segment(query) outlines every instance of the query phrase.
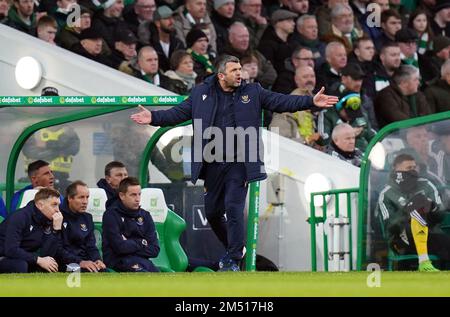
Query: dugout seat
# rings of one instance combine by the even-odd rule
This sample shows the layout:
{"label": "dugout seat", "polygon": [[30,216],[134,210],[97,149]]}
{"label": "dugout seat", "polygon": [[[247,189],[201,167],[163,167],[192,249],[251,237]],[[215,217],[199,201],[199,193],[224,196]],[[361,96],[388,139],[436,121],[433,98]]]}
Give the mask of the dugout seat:
{"label": "dugout seat", "polygon": [[18,209],[25,207],[32,199],[33,201],[36,194],[38,191],[38,189],[29,189],[25,191],[24,191],[20,199],[17,209]]}
{"label": "dugout seat", "polygon": [[[160,247],[160,253],[152,262],[163,272],[185,272],[188,266],[188,258],[179,241],[180,236],[186,227],[185,220],[168,208],[162,190],[155,188],[143,188],[141,195],[141,207],[145,210],[149,211],[155,224],[158,236]],[[204,267],[196,267],[195,272],[213,272],[211,269]]]}
{"label": "dugout seat", "polygon": [[88,202],[87,211],[92,214],[94,223],[94,232],[96,240],[96,246],[102,255],[102,218],[103,214],[106,210],[105,204],[106,206],[107,196],[105,190],[101,188],[89,188],[89,198]]}

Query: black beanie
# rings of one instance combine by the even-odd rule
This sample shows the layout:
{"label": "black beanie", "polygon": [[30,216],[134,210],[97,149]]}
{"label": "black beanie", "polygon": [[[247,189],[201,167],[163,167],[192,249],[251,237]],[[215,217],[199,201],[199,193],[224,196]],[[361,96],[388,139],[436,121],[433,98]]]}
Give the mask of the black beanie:
{"label": "black beanie", "polygon": [[191,48],[198,39],[203,38],[207,38],[206,34],[202,31],[198,29],[193,29],[187,34],[186,38],[186,42],[187,48]]}

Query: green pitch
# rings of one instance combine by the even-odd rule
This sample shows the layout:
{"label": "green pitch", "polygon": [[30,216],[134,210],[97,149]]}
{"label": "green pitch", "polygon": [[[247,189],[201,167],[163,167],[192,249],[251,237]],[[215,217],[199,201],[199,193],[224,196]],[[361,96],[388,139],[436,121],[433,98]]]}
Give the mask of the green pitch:
{"label": "green pitch", "polygon": [[[80,287],[68,287],[67,280],[68,274],[0,274],[0,296],[168,296],[199,296],[203,297],[214,296],[223,297],[260,296],[266,297],[287,296],[434,296],[450,296],[450,272],[425,273],[411,272],[381,272],[381,283],[380,287],[369,288],[366,283],[369,272],[335,273],[310,273],[306,272],[284,273],[268,273],[264,272],[248,273],[233,273],[188,273],[128,274],[111,273],[97,274],[81,274],[80,281]],[[73,285],[77,283],[77,278],[72,278],[68,283]]]}

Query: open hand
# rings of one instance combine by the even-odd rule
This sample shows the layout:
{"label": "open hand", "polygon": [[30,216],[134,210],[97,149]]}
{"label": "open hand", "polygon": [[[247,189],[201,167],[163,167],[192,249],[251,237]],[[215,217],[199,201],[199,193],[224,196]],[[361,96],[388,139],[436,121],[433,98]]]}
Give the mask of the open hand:
{"label": "open hand", "polygon": [[131,115],[130,118],[137,123],[143,125],[150,124],[152,120],[151,112],[145,108],[141,105],[137,106],[139,107],[141,111],[137,113]]}
{"label": "open hand", "polygon": [[323,93],[325,89],[323,86],[318,93],[313,97],[313,103],[315,106],[323,108],[327,108],[331,107],[338,102],[339,98],[335,96],[331,96],[323,94]]}

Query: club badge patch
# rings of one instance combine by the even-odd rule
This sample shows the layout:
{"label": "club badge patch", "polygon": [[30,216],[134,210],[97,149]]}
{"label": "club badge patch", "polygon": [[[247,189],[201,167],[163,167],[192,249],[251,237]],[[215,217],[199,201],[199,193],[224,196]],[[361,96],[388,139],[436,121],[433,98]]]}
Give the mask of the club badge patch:
{"label": "club badge patch", "polygon": [[85,225],[87,224],[80,224],[80,229],[85,232],[89,231],[88,230],[87,226]]}
{"label": "club badge patch", "polygon": [[245,95],[241,96],[241,99],[242,103],[246,104],[250,102],[250,99],[248,95]]}

